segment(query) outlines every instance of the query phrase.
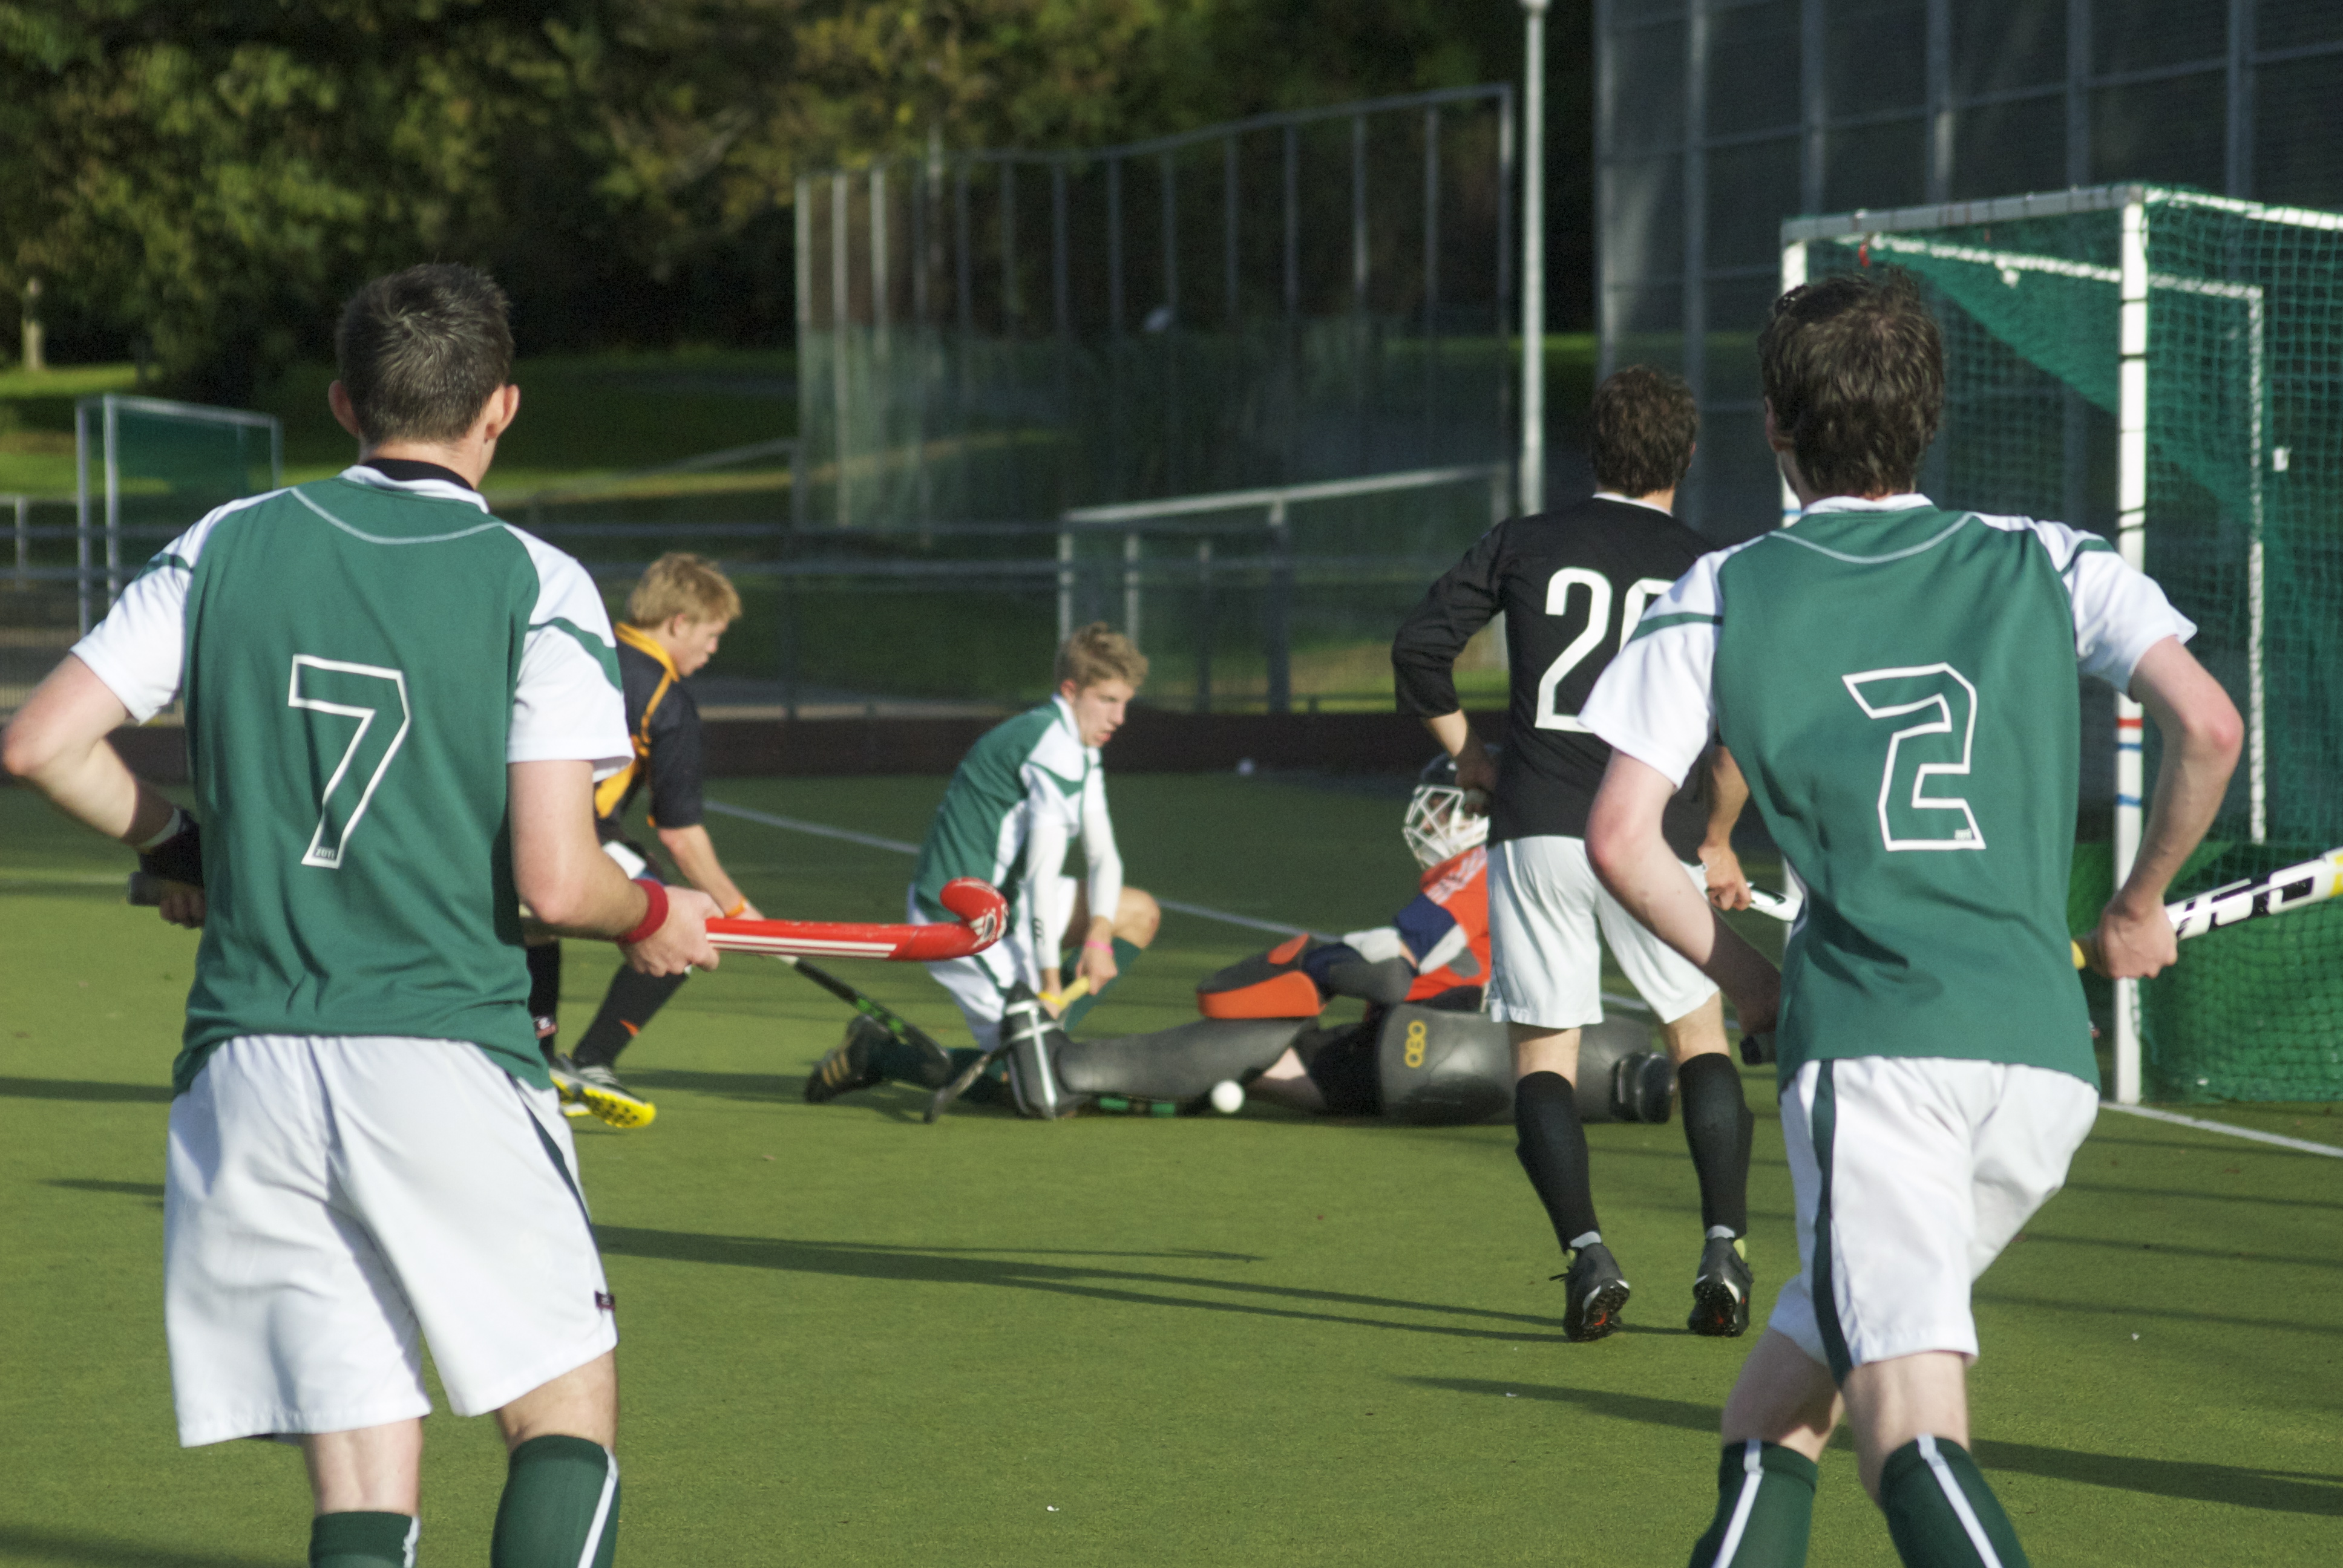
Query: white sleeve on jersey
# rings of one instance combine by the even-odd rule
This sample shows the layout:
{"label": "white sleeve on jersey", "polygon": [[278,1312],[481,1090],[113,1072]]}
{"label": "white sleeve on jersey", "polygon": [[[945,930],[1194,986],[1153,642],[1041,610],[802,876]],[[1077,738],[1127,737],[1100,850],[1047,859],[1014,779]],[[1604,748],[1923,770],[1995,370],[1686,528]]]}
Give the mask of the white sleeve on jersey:
{"label": "white sleeve on jersey", "polygon": [[528,548],[539,581],[538,598],[530,613],[508,735],[507,762],[584,759],[593,763],[597,780],[614,772],[632,759],[623,696],[616,672],[616,643],[601,597],[586,570],[571,557],[515,528],[509,531]]}
{"label": "white sleeve on jersey", "polygon": [[1057,968],[1060,961],[1059,943],[1071,913],[1071,898],[1061,886],[1071,827],[1062,803],[1063,792],[1047,767],[1030,757],[1021,770],[1027,794],[1020,808],[1026,815],[1024,879],[1017,899],[1028,923],[1029,950],[1037,968]]}
{"label": "white sleeve on jersey", "polygon": [[2016,518],[1979,516],[1982,522],[2005,530],[2030,529],[2047,551],[2066,584],[2073,613],[2078,668],[2120,691],[2127,691],[2133,670],[2149,648],[2168,636],[2187,643],[2198,628],[2172,607],[2159,586],[2145,574],[2128,566],[2103,538],[2062,524]]}
{"label": "white sleeve on jersey", "polygon": [[212,532],[225,517],[273,497],[274,492],[235,501],[210,513],[153,557],[140,576],[126,588],[104,619],[71,649],[122,702],[135,721],[143,723],[177,698],[184,680],[186,603],[194,567]]}
{"label": "white sleeve on jersey", "polygon": [[1088,869],[1088,904],[1091,917],[1103,917],[1111,921],[1115,919],[1123,885],[1123,869],[1114,837],[1106,798],[1103,771],[1093,750],[1091,754],[1082,802],[1081,836]]}
{"label": "white sleeve on jersey", "polygon": [[1679,787],[1709,744],[1715,724],[1712,678],[1721,617],[1718,569],[1732,550],[1705,555],[1664,595],[1650,603],[1631,638],[1612,659],[1582,708],[1579,718],[1584,727],[1610,746],[1659,770]]}

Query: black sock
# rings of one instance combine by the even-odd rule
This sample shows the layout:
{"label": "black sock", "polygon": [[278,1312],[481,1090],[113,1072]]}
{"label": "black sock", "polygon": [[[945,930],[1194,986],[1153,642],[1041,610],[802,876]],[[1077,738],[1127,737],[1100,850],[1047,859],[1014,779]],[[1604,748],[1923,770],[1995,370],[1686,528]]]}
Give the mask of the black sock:
{"label": "black sock", "polygon": [[1747,1177],[1754,1118],[1746,1106],[1738,1070],[1725,1056],[1704,1052],[1686,1059],[1677,1072],[1685,1140],[1699,1179],[1704,1231],[1724,1227],[1739,1238],[1747,1231]]}
{"label": "black sock", "polygon": [[652,977],[624,968],[613,978],[602,1006],[571,1055],[578,1065],[610,1066],[630,1041],[684,982],[685,975]]}
{"label": "black sock", "polygon": [[308,1556],[309,1568],[413,1568],[418,1522],[415,1516],[379,1512],[341,1512],[314,1516]]}
{"label": "black sock", "polygon": [[1521,1078],[1514,1088],[1517,1156],[1553,1222],[1558,1241],[1567,1253],[1574,1240],[1599,1230],[1591,1196],[1587,1147],[1571,1082],[1555,1072],[1536,1070]]}
{"label": "black sock", "polygon": [[525,947],[530,986],[528,1006],[533,1020],[541,1032],[558,1020],[562,974],[562,947],[558,941]]}

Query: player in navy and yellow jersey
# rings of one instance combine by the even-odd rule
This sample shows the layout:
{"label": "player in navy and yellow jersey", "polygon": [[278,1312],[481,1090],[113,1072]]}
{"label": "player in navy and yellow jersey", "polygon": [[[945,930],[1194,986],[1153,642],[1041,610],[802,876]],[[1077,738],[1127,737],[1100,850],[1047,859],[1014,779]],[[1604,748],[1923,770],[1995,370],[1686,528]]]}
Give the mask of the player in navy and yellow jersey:
{"label": "player in navy and yellow jersey", "polygon": [[[2162,896],[2217,812],[2242,738],[2235,706],[2183,645],[2196,628],[2101,538],[2059,524],[1938,508],[1912,487],[1944,407],[1942,339],[1908,276],[1838,276],[1784,295],[1758,339],[1769,440],[1804,510],[1783,528],[1703,558],[1653,604],[1581,711],[1614,752],[1587,825],[1594,868],[1623,905],[1730,991],[1745,1030],[1776,1032],[1781,1112],[1804,1267],[1785,1287],[1725,1407],[1718,1504],[1694,1568],[1803,1563],[1818,1460],[1843,1410],[1856,1437],[1859,1473],[1906,1564],[2019,1568],[2027,1559],[1970,1452],[1965,1370],[1977,1354],[1971,1283],[2061,1183],[2097,1109],[2096,1060],[2066,923],[2078,771],[2077,669],[2134,696],[2154,717],[2166,743],[2137,859],[2090,942],[2113,977],[2152,976],[2177,956]],[[1805,900],[1778,974],[1684,884],[1662,828],[1666,803],[1719,730]]]}
{"label": "player in navy and yellow jersey", "polygon": [[[635,799],[648,790],[648,820],[684,879],[709,896],[728,918],[762,918],[725,872],[703,823],[702,733],[696,702],[685,681],[713,658],[722,635],[741,615],[739,595],[717,567],[690,553],[670,552],[649,567],[628,597],[627,619],[615,629],[631,755],[625,768],[597,783],[595,803],[597,833],[606,851],[631,876],[661,875],[646,849],[625,836],[625,817]],[[618,1057],[682,984],[685,975],[649,976],[623,966],[612,979],[601,1007],[572,1052],[553,1055],[561,977],[561,947],[549,941],[530,948],[531,1010],[569,1114],[589,1111],[616,1127],[643,1126],[657,1114],[651,1103],[627,1090],[613,1071]]]}
{"label": "player in navy and yellow jersey", "polygon": [[[594,844],[591,782],[628,753],[608,620],[588,575],[569,557],[490,516],[477,488],[519,407],[503,294],[471,268],[435,264],[374,280],[344,310],[329,402],[361,449],[341,475],[221,507],[166,546],[18,714],[0,748],[6,767],[92,829],[139,847],[147,870],[170,879],[164,918],[203,928],[170,1112],[164,1212],[165,1316],[181,1442],[290,1435],[304,1448],[315,1504],[309,1562],[338,1568],[406,1568],[416,1561],[426,1343],[458,1413],[496,1412],[510,1456],[491,1555],[511,1568],[610,1564],[618,1519],[614,1309],[585,1210],[573,1147],[529,1025],[519,907],[575,935],[618,939],[631,967],[655,976],[714,963],[704,894],[631,882]],[[185,813],[126,769],[106,736],[182,700],[200,836]]]}
{"label": "player in navy and yellow jersey", "polygon": [[[1698,415],[1684,383],[1644,366],[1630,366],[1604,380],[1592,400],[1588,440],[1597,492],[1554,511],[1506,520],[1484,535],[1410,613],[1392,645],[1400,709],[1419,715],[1457,763],[1459,783],[1489,796],[1490,1015],[1507,1025],[1514,1056],[1516,1153],[1566,1255],[1564,1332],[1571,1340],[1596,1340],[1616,1328],[1631,1287],[1601,1236],[1577,1101],[1581,1029],[1603,1022],[1600,939],[1663,1023],[1678,1074],[1686,1141],[1700,1181],[1703,1235],[1688,1324],[1697,1333],[1731,1336],[1745,1328],[1752,1276],[1745,1251],[1750,1117],[1725,1042],[1716,987],[1631,919],[1597,884],[1584,851],[1584,821],[1610,750],[1579,719],[1580,705],[1650,600],[1700,557],[1703,542],[1670,514],[1675,487],[1692,460]],[[1731,908],[1747,900],[1728,838],[1744,800],[1729,757],[1717,752],[1667,811],[1667,839],[1687,877]],[[1512,688],[1503,757],[1493,762],[1460,709],[1452,668],[1469,638],[1503,616]]]}

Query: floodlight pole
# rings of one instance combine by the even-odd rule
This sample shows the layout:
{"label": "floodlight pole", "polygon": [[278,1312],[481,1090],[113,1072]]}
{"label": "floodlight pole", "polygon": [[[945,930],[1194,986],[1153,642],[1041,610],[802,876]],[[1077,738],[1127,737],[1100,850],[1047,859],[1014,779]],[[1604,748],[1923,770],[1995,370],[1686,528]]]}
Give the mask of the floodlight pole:
{"label": "floodlight pole", "polygon": [[1525,515],[1544,509],[1544,21],[1550,0],[1520,0],[1525,17],[1525,65],[1523,106],[1522,308],[1521,434],[1518,479],[1520,508]]}
{"label": "floodlight pole", "polygon": [[[1785,295],[1808,282],[1809,264],[1806,241],[1799,240],[1785,245],[1781,256],[1780,292]],[[1786,527],[1801,514],[1804,508],[1784,472],[1780,481],[1780,525]]]}
{"label": "floodlight pole", "polygon": [[[2149,279],[2146,203],[2137,193],[2122,206],[2119,252],[2118,553],[2128,566],[2144,571],[2145,515],[2147,487]],[[2116,700],[2116,796],[2113,829],[2114,885],[2122,887],[2136,860],[2141,834],[2144,780],[2142,707],[2120,692]],[[2120,1104],[2138,1104],[2141,1093],[2141,1076],[2138,981],[2122,979],[2115,982],[2115,1099]]]}

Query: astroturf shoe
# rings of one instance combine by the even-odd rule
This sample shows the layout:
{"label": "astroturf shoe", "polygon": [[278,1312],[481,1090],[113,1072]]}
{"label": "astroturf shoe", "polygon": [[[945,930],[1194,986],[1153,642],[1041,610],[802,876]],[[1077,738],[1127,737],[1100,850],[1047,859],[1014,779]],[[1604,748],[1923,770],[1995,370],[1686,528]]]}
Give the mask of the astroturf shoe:
{"label": "astroturf shoe", "polygon": [[1746,1260],[1746,1243],[1745,1239],[1714,1236],[1705,1242],[1694,1285],[1694,1305],[1687,1320],[1687,1328],[1695,1334],[1715,1337],[1739,1337],[1747,1328],[1754,1274]]}
{"label": "astroturf shoe", "polygon": [[1632,1292],[1605,1245],[1596,1241],[1577,1251],[1566,1273],[1554,1277],[1565,1282],[1565,1311],[1564,1323],[1565,1338],[1574,1342],[1590,1342],[1608,1335],[1619,1326],[1619,1316]]}
{"label": "astroturf shoe", "polygon": [[878,1064],[880,1049],[891,1039],[884,1027],[867,1016],[859,1014],[850,1020],[841,1042],[824,1056],[805,1082],[803,1095],[808,1103],[822,1104],[845,1093],[870,1087],[883,1081],[884,1076]]}
{"label": "astroturf shoe", "polygon": [[609,1067],[599,1064],[579,1065],[568,1056],[559,1056],[549,1071],[567,1114],[576,1115],[575,1105],[616,1129],[631,1129],[649,1124],[657,1115],[655,1105],[626,1089]]}

